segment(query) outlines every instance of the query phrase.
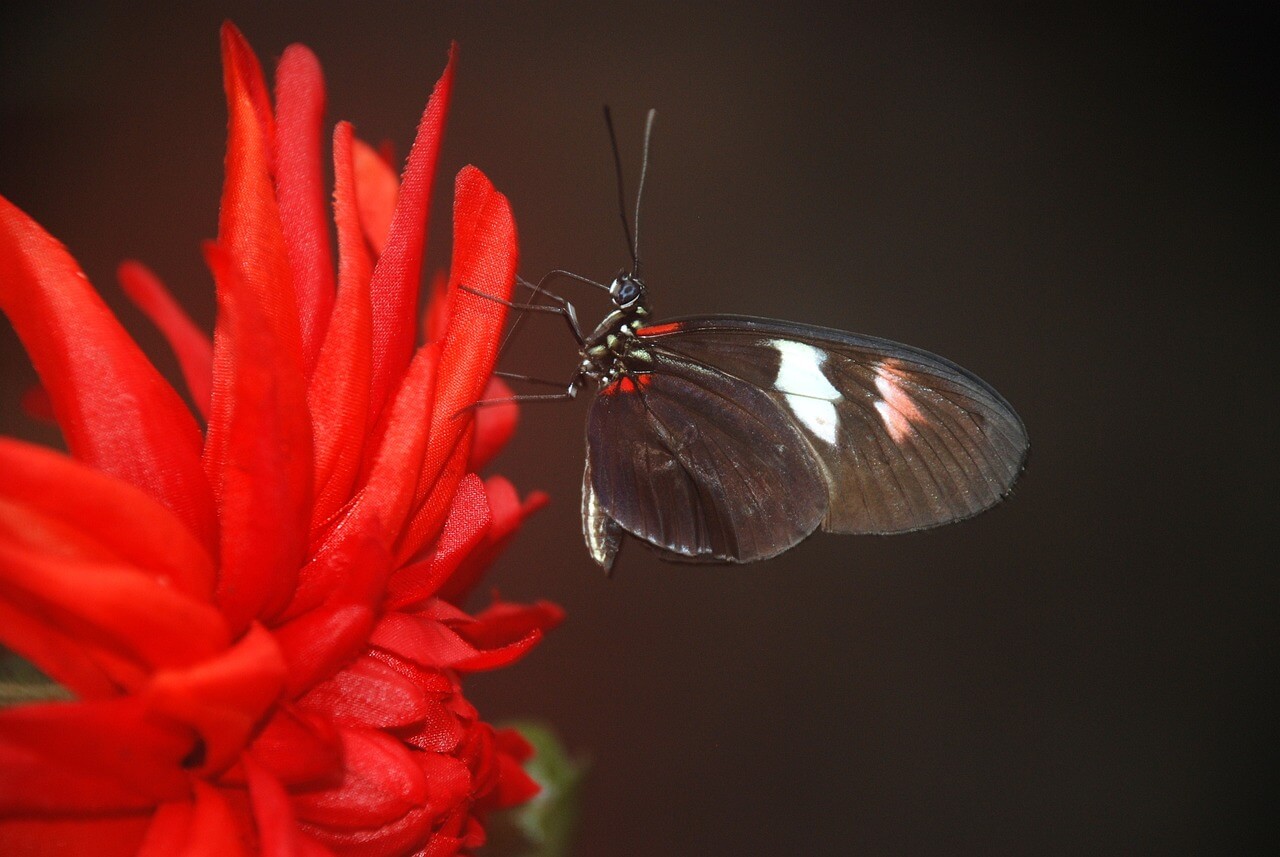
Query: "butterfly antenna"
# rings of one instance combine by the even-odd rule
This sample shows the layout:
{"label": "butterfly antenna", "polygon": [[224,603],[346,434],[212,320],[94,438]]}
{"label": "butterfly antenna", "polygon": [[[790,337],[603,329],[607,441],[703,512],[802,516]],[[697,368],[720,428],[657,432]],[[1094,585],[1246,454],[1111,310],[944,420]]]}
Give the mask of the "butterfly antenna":
{"label": "butterfly antenna", "polygon": [[610,108],[605,104],[604,109],[604,116],[610,140],[614,162],[620,214],[629,252],[633,263],[633,271],[638,269],[638,259],[630,225],[627,218],[623,172],[617,139],[611,114]]}
{"label": "butterfly antenna", "polygon": [[633,221],[634,227],[634,239],[631,249],[633,261],[633,274],[639,277],[640,263],[638,249],[639,245],[641,201],[646,179],[649,161],[650,142],[653,125],[656,117],[656,109],[651,108],[647,114],[643,144],[642,162]]}

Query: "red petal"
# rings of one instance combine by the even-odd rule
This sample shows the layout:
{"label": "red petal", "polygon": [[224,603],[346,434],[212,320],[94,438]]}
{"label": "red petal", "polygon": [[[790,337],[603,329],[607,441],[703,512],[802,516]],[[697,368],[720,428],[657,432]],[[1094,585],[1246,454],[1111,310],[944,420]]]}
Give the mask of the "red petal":
{"label": "red petal", "polygon": [[293,694],[299,693],[332,673],[348,661],[353,653],[362,649],[374,624],[374,612],[368,606],[352,604],[339,604],[315,609],[285,624],[276,633],[289,661],[288,691]]}
{"label": "red petal", "polygon": [[20,818],[0,819],[0,853],[24,857],[65,857],[72,855],[92,854],[96,857],[135,857],[150,821],[151,812],[132,815],[62,819]]}
{"label": "red petal", "polygon": [[143,857],[248,857],[250,852],[246,842],[250,831],[244,829],[245,821],[234,812],[221,791],[199,780],[194,780],[194,799],[165,804],[157,810],[138,855]]}
{"label": "red petal", "polygon": [[385,248],[399,193],[399,182],[389,159],[385,158],[358,137],[354,142],[353,151],[359,218],[363,233],[376,256],[380,256]]}
{"label": "red petal", "polygon": [[485,803],[486,807],[503,808],[520,805],[531,799],[541,791],[541,787],[524,769],[518,760],[500,753],[497,760],[499,770],[496,789],[486,797]]}
{"label": "red petal", "polygon": [[99,699],[116,697],[123,687],[140,686],[149,672],[134,661],[98,646],[89,646],[79,634],[51,626],[40,617],[31,615],[24,607],[15,607],[0,600],[0,640],[34,664],[46,675],[82,699]]}
{"label": "red petal", "polygon": [[312,417],[315,442],[315,496],[311,528],[314,533],[329,523],[333,515],[349,500],[364,455],[369,406],[372,316],[368,287],[373,264],[361,234],[356,210],[351,126],[340,122],[334,131],[335,209],[340,263],[338,291],[332,319],[308,391],[308,404]]}
{"label": "red petal", "polygon": [[367,482],[356,497],[347,513],[342,527],[355,532],[358,521],[376,521],[384,542],[393,543],[399,535],[414,498],[416,487],[421,478],[430,425],[427,414],[435,395],[440,352],[438,343],[421,347],[415,356],[391,406]]}
{"label": "red petal", "polygon": [[511,640],[488,650],[480,648],[454,628],[433,619],[399,613],[388,613],[375,628],[370,641],[375,645],[422,666],[470,672],[494,669],[511,664],[521,657],[541,639],[541,631],[534,629],[522,638]]}
{"label": "red petal", "polygon": [[442,340],[447,332],[451,310],[450,303],[449,276],[447,271],[439,270],[432,275],[428,305],[423,315],[422,326],[425,341],[430,342]]}
{"label": "red petal", "polygon": [[36,383],[24,390],[20,398],[19,404],[23,411],[32,419],[56,423],[56,416],[53,409],[53,404],[47,391],[41,384]]}
{"label": "red petal", "polygon": [[403,567],[393,574],[388,582],[387,595],[387,607],[398,608],[431,597],[485,537],[489,530],[491,518],[488,499],[482,482],[473,474],[469,474],[459,483],[453,504],[440,536],[427,553],[427,558],[419,562]]}
{"label": "red petal", "polygon": [[[255,739],[249,751],[255,760],[276,779],[292,787],[328,782],[342,766],[342,754],[340,740],[336,730],[328,719],[304,712],[289,704],[281,704]],[[238,782],[232,771],[223,779],[229,782]]]}
{"label": "red petal", "polygon": [[423,251],[432,184],[451,91],[457,46],[451,48],[448,63],[428,102],[409,156],[386,245],[375,266],[370,287],[373,307],[373,371],[371,401],[375,413],[382,408],[409,363],[416,334],[417,305]]}
{"label": "red petal", "polygon": [[387,729],[411,725],[425,718],[429,712],[431,701],[419,686],[385,663],[368,656],[357,660],[330,679],[317,685],[299,702],[305,709],[324,713],[337,724]]}
{"label": "red petal", "polygon": [[36,812],[91,812],[141,809],[154,806],[157,801],[178,799],[189,791],[189,778],[181,763],[196,743],[190,730],[155,720],[137,697],[117,700],[20,706],[0,712],[0,806],[0,816]]}
{"label": "red petal", "polygon": [[222,530],[221,571],[217,597],[234,630],[243,629],[251,619],[270,617],[288,603],[306,550],[311,482],[310,428],[305,400],[305,384],[294,347],[275,336],[280,332],[264,320],[261,308],[229,256],[219,245],[206,244],[206,257],[218,284],[219,314],[215,335],[215,384],[205,462],[218,500]]}
{"label": "red petal", "polygon": [[[187,665],[215,654],[227,644],[227,629],[222,617],[209,603],[195,600],[150,575],[128,565],[53,555],[8,540],[0,543],[0,568],[5,570],[0,582],[0,598],[9,605],[41,618],[44,624],[65,634],[68,643],[90,656],[98,648],[136,663],[142,673],[154,668]],[[22,639],[8,641],[19,651],[25,650]]]}
{"label": "red petal", "polygon": [[285,242],[297,297],[305,368],[310,376],[325,333],[334,299],[334,287],[323,171],[322,129],[325,106],[325,86],[319,62],[307,47],[295,44],[286,49],[277,69],[276,191]]}
{"label": "red petal", "polygon": [[471,592],[493,560],[513,537],[527,517],[546,505],[548,498],[543,492],[533,492],[521,501],[513,485],[505,478],[495,476],[486,481],[485,486],[493,521],[484,543],[471,553],[438,592],[438,597],[458,604]]}
{"label": "red petal", "polygon": [[[79,537],[92,541],[105,555],[131,565],[182,592],[205,601],[212,592],[215,571],[209,555],[188,529],[172,512],[132,485],[106,475],[51,450],[0,437],[0,471],[6,475],[0,486],[0,531],[4,530],[4,501],[74,529]],[[39,535],[28,528],[26,537]]]}
{"label": "red petal", "polygon": [[351,727],[340,730],[344,761],[343,781],[335,787],[295,795],[295,807],[301,819],[329,829],[372,830],[387,824],[424,805],[429,800],[428,783],[413,754],[398,740],[378,730]]}
{"label": "red petal", "polygon": [[184,670],[171,670],[159,672],[142,695],[152,710],[179,723],[188,724],[202,736],[205,758],[196,770],[200,772],[217,772],[231,764],[243,750],[250,734],[281,693],[286,666],[272,635],[255,624],[241,641],[218,657]]}
{"label": "red petal", "polygon": [[179,362],[188,390],[197,409],[202,416],[208,416],[212,382],[212,344],[208,335],[198,328],[154,273],[138,261],[125,261],[117,268],[117,278],[126,294],[163,334]]}
{"label": "red petal", "polygon": [[[506,445],[514,434],[518,423],[519,409],[513,401],[500,404],[487,405],[476,410],[475,418],[475,436],[468,467],[472,471],[479,471],[493,459]],[[488,382],[481,396],[485,400],[505,399],[514,396],[511,388],[499,378],[493,376]]]}
{"label": "red petal", "polygon": [[489,648],[505,645],[512,640],[523,639],[533,632],[543,632],[553,629],[563,621],[565,615],[563,609],[551,602],[540,600],[532,605],[523,605],[497,601],[476,616],[474,622],[459,627],[459,632],[478,647]]}
{"label": "red petal", "polygon": [[515,226],[507,199],[495,190],[484,174],[468,166],[459,173],[455,187],[454,250],[451,271],[451,319],[444,339],[427,456],[419,478],[419,498],[425,501],[411,525],[411,533],[403,546],[410,555],[438,533],[449,508],[457,482],[465,471],[469,446],[458,462],[459,451],[472,425],[472,412],[468,410],[479,398],[491,375],[506,312],[503,304],[457,288],[464,283],[469,289],[505,300],[509,298],[514,281],[517,259]]}
{"label": "red petal", "polygon": [[322,857],[333,853],[302,833],[295,819],[289,795],[277,779],[265,768],[250,756],[246,756],[244,760],[252,808],[257,831],[258,846],[261,857]]}
{"label": "red petal", "polygon": [[0,196],[0,307],[7,313],[42,379],[72,454],[89,465],[131,483],[172,509],[207,546],[213,544],[216,527],[212,497],[198,461],[202,436],[191,413],[176,392],[162,378],[116,321],[64,248],[22,212]]}

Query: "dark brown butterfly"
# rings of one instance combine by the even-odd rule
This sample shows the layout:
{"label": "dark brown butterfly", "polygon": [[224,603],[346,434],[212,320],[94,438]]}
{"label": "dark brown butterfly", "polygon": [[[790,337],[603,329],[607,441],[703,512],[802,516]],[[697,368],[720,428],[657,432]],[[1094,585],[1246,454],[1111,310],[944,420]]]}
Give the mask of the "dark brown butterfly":
{"label": "dark brown butterfly", "polygon": [[[646,541],[668,559],[698,562],[751,562],[776,556],[815,532],[889,534],[924,529],[968,518],[996,504],[1009,491],[1021,469],[1029,445],[1025,428],[1008,402],[980,378],[940,356],[891,341],[791,322],[736,316],[701,316],[651,323],[636,248],[623,213],[633,265],[607,286],[615,308],[588,336],[581,333],[570,303],[539,307],[565,315],[581,346],[581,364],[564,397],[593,389],[587,420],[582,505],[584,536],[593,559],[608,571],[626,534]],[[645,136],[645,164],[653,115],[651,110]],[[537,295],[548,295],[540,285],[530,286]]]}

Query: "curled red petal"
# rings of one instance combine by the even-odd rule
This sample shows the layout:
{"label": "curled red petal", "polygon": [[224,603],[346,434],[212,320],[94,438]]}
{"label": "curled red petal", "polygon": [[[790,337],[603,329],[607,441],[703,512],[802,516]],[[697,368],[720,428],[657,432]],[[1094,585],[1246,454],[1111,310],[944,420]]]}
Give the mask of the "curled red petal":
{"label": "curled red petal", "polygon": [[472,622],[459,626],[458,631],[475,645],[482,648],[492,648],[508,644],[510,640],[522,639],[534,631],[544,632],[553,629],[563,621],[565,615],[563,609],[550,601],[540,600],[531,605],[522,605],[509,602],[496,601],[489,607],[477,614]]}
{"label": "curled red petal", "polygon": [[144,697],[152,711],[179,723],[188,724],[200,734],[203,744],[203,759],[192,770],[205,773],[221,771],[233,762],[264,715],[280,696],[285,676],[285,662],[271,634],[255,624],[240,641],[217,657],[185,669],[159,671],[145,690]]}
{"label": "curled red petal", "polygon": [[325,86],[320,64],[312,52],[304,46],[295,43],[286,49],[278,65],[276,85],[277,100],[275,150],[276,195],[297,300],[305,370],[310,376],[324,337],[334,299],[334,286],[323,171],[322,135],[325,106]]}
{"label": "curled red petal", "polygon": [[370,641],[374,645],[422,666],[470,672],[494,669],[511,664],[528,652],[541,639],[542,631],[536,628],[521,637],[508,640],[489,648],[482,648],[460,631],[455,623],[446,623],[424,615],[410,615],[402,613],[388,613],[375,627]]}
{"label": "curled red petal", "polygon": [[373,309],[373,369],[371,404],[375,413],[382,408],[409,363],[416,333],[417,304],[431,190],[452,87],[456,50],[455,45],[450,51],[448,63],[429,100],[408,158],[385,248],[379,257],[373,273],[370,287]]}
{"label": "curled red petal", "polygon": [[425,804],[430,797],[428,783],[413,755],[399,740],[375,729],[349,727],[338,730],[342,740],[344,764],[341,782],[332,787],[295,795],[295,807],[302,820],[333,830],[372,830],[394,821]]}
{"label": "curled red petal", "polygon": [[[213,590],[214,566],[206,549],[171,511],[135,486],[109,476],[49,449],[0,437],[0,472],[5,473],[0,485],[0,502],[57,521],[100,548],[104,555],[134,566],[198,599],[208,599]],[[4,509],[0,504],[0,529],[4,528]],[[37,535],[28,528],[28,536]]]}
{"label": "curled red petal", "polygon": [[[491,376],[506,315],[505,306],[482,295],[508,300],[514,281],[518,255],[515,227],[508,202],[478,169],[466,167],[458,175],[455,188],[454,249],[451,270],[450,323],[443,340],[439,386],[435,398],[429,446],[420,477],[419,499],[428,501],[411,526],[410,545],[414,550],[438,532],[448,510],[448,500],[462,475],[470,450],[457,463],[458,451],[472,429],[473,407]],[[463,292],[458,286],[465,285],[472,292]]]}
{"label": "curled red petal", "polygon": [[207,419],[212,385],[212,345],[210,337],[196,325],[155,274],[140,262],[130,260],[122,263],[117,270],[117,278],[126,294],[162,333],[177,359],[193,403],[200,414]]}
{"label": "curled red petal", "polygon": [[305,401],[305,385],[295,348],[277,338],[278,331],[267,323],[255,295],[243,279],[242,271],[220,245],[206,244],[206,257],[218,284],[219,315],[215,335],[215,386],[210,418],[206,464],[218,501],[222,525],[221,570],[216,597],[235,630],[243,629],[251,619],[271,617],[289,602],[308,542],[311,480],[311,433]]}
{"label": "curled red petal", "polygon": [[150,808],[159,801],[180,799],[189,792],[190,779],[181,764],[196,745],[194,732],[180,725],[155,719],[138,697],[111,700],[20,706],[0,711],[0,803],[0,817],[25,813],[59,813],[125,811]]}
{"label": "curled red petal", "polygon": [[176,513],[207,547],[213,545],[216,526],[212,497],[198,460],[202,437],[192,414],[172,387],[160,376],[96,294],[65,248],[10,202],[0,196],[0,304],[24,344],[48,394],[71,453],[90,466],[137,486]]}
{"label": "curled red petal", "polygon": [[432,343],[422,347],[415,356],[390,408],[366,484],[360,489],[350,506],[326,538],[339,538],[362,531],[363,522],[376,522],[378,534],[390,545],[402,531],[405,519],[411,509],[417,484],[421,479],[430,422],[425,418],[434,399],[439,367],[440,344]]}
{"label": "curled red petal", "polygon": [[[59,556],[10,541],[0,541],[0,601],[41,618],[44,624],[64,632],[66,643],[87,654],[99,648],[135,663],[142,674],[154,668],[188,665],[218,653],[227,643],[228,635],[224,619],[212,605],[179,592],[167,583],[126,564]],[[24,650],[23,639],[7,641],[20,651]]]}

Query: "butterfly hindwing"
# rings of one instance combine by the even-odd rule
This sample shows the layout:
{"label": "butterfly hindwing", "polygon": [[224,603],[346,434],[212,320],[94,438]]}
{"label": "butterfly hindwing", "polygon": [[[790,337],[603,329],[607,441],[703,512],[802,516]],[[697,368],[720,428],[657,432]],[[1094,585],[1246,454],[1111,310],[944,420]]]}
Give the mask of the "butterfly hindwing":
{"label": "butterfly hindwing", "polygon": [[805,438],[807,451],[819,461],[829,498],[823,529],[840,533],[896,533],[936,526],[969,517],[995,504],[1006,494],[1020,471],[1027,447],[1026,430],[1009,404],[984,381],[944,358],[894,342],[812,326],[743,317],[685,318],[639,330],[640,347],[678,365],[690,364],[737,382],[720,381],[723,388],[761,390]]}
{"label": "butterfly hindwing", "polygon": [[775,556],[816,530],[827,513],[828,495],[824,473],[806,437],[772,396],[737,377],[657,352],[632,359],[637,370],[601,388],[590,406],[587,427],[588,478],[597,514],[607,516],[628,532],[669,553],[697,560],[747,562]]}

